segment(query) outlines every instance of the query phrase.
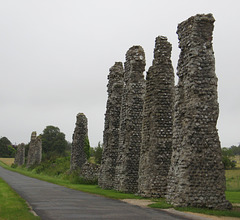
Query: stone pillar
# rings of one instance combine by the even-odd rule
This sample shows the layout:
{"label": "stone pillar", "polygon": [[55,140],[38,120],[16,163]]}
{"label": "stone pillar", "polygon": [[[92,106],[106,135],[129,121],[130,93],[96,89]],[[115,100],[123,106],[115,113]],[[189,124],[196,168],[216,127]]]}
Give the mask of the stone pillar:
{"label": "stone pillar", "polygon": [[22,142],[22,144],[19,144],[17,147],[17,151],[15,157],[14,164],[18,166],[20,166],[24,165],[25,161],[25,146]]}
{"label": "stone pillar", "polygon": [[31,135],[31,139],[28,152],[27,167],[31,167],[30,166],[35,164],[39,164],[41,163],[42,155],[42,142],[40,138],[41,137],[37,137],[37,134],[35,130]]}
{"label": "stone pillar", "polygon": [[146,84],[146,92],[144,104],[143,120],[142,141],[139,168],[138,192],[141,196],[148,197],[161,197],[165,195],[167,186],[167,177],[171,162],[172,144],[172,133],[174,90],[174,74],[171,59],[171,53],[172,47],[170,43],[168,42],[166,37],[160,36],[155,40],[154,59],[152,65],[147,73]]}
{"label": "stone pillar", "polygon": [[76,125],[73,136],[72,146],[71,153],[71,165],[70,163],[71,168],[69,169],[74,170],[75,170],[82,167],[83,164],[87,161],[87,157],[85,152],[84,150],[85,142],[88,137],[87,119],[85,115],[82,113],[78,113],[76,119],[77,117]]}
{"label": "stone pillar", "polygon": [[143,48],[140,46],[133,46],[127,51],[126,56],[125,68],[124,77],[124,83],[125,83],[123,92],[122,103],[120,118],[119,148],[117,162],[114,187],[117,191],[130,192],[132,193],[137,192],[138,184],[138,173],[140,152],[141,142],[142,118],[143,106],[145,90],[145,82],[144,78],[143,73],[145,69],[145,56]]}
{"label": "stone pillar", "polygon": [[186,206],[203,207],[219,209],[231,208],[231,204],[225,199],[225,181],[224,168],[221,159],[221,148],[216,125],[219,113],[219,106],[217,98],[217,78],[215,72],[215,60],[212,45],[212,36],[214,19],[211,14],[194,16],[183,22],[178,25],[179,46],[181,50],[178,65],[178,71],[179,81],[176,90],[173,130],[173,149],[170,172],[169,173],[169,182],[167,196],[167,201],[176,206]]}
{"label": "stone pillar", "polygon": [[119,135],[120,118],[121,104],[123,88],[123,66],[121,62],[117,62],[110,68],[110,72],[108,77],[109,81],[108,86],[108,99],[106,108],[105,121],[105,125],[103,139],[103,153],[98,182],[99,186],[104,189],[112,189],[113,187],[115,174],[116,162],[118,153]]}

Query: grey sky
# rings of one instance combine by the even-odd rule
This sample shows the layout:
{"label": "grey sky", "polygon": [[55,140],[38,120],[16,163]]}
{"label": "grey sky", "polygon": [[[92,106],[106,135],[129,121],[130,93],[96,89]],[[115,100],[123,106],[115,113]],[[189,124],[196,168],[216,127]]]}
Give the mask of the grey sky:
{"label": "grey sky", "polygon": [[239,59],[240,43],[239,38],[240,4],[239,0],[220,1],[216,0],[203,0],[199,1],[187,0],[170,0],[166,1],[156,0],[101,0],[91,0],[87,1],[73,0],[0,0],[0,104],[0,136],[5,136],[14,143],[29,143],[32,130],[40,134],[47,125],[53,125],[59,127],[66,135],[67,140],[71,142],[77,113],[82,112],[88,117],[90,145],[95,146],[102,140],[107,93],[106,88],[109,69],[116,61],[124,61],[126,52],[132,45],[141,45],[145,50],[147,62],[146,71],[152,62],[155,38],[159,35],[167,36],[173,46],[172,57],[173,64],[176,69],[179,52],[176,30],[179,23],[196,14],[207,13],[212,13],[216,20],[215,24],[213,44],[216,61],[216,73],[218,78],[220,111],[218,123],[219,134],[222,145],[228,147],[240,143],[239,126],[240,118]]}

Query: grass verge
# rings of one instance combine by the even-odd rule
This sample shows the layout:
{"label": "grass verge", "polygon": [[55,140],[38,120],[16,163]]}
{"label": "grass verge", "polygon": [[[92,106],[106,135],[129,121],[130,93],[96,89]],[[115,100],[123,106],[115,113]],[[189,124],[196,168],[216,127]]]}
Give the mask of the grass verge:
{"label": "grass verge", "polygon": [[9,170],[23,174],[23,175],[35,178],[41,180],[60,185],[73,189],[78,190],[85,192],[89,192],[88,193],[101,195],[109,198],[118,199],[141,199],[142,197],[132,194],[123,193],[113,190],[104,190],[99,187],[96,185],[76,184],[70,183],[70,181],[55,177],[53,177],[45,175],[32,173],[32,172],[22,168],[12,168],[8,166],[0,161],[0,165],[5,168]]}
{"label": "grass verge", "polygon": [[15,219],[22,220],[33,220],[40,219],[40,218],[33,215],[29,210],[29,208],[25,201],[4,181],[0,178],[0,219],[3,220],[17,220]]}
{"label": "grass verge", "polygon": [[[148,207],[155,208],[166,209],[173,208],[176,210],[186,212],[199,213],[207,215],[220,216],[236,217],[240,218],[240,207],[232,207],[234,208],[231,210],[215,210],[204,208],[186,207],[175,207],[167,203],[164,198],[160,198],[162,199],[156,199],[152,201],[156,201],[156,203],[148,205],[150,206]],[[232,198],[235,198],[239,203],[240,197],[237,195],[233,197],[231,196],[234,196],[230,194],[232,193],[231,191],[229,196]],[[228,195],[228,192],[227,193]],[[234,203],[233,205],[234,206]]]}
{"label": "grass verge", "polygon": [[240,192],[240,168],[236,168],[231,170],[227,170],[225,171],[226,181],[226,185],[227,191],[233,191],[237,192],[236,191]]}

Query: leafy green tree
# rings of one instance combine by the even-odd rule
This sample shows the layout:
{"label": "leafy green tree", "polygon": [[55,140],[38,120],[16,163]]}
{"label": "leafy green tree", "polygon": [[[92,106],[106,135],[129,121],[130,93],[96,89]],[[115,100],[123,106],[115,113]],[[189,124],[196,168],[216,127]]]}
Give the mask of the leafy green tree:
{"label": "leafy green tree", "polygon": [[94,157],[95,155],[95,148],[91,147],[90,148],[90,152],[89,150],[90,154],[90,157]]}
{"label": "leafy green tree", "polygon": [[86,137],[84,141],[84,151],[88,160],[90,157],[90,145],[88,137]]}
{"label": "leafy green tree", "polygon": [[240,145],[238,146],[234,146],[234,145],[230,147],[231,152],[232,150],[233,155],[240,155]]}
{"label": "leafy green tree", "polygon": [[101,164],[102,157],[102,153],[103,149],[101,144],[100,143],[99,141],[97,148],[95,150],[95,156],[94,154],[95,158],[95,162],[98,164]]}
{"label": "leafy green tree", "polygon": [[65,139],[65,134],[61,132],[59,128],[54,126],[48,126],[43,130],[43,134],[41,135],[42,143],[43,158],[49,159],[53,157],[62,156],[66,155],[65,154],[66,148],[67,150],[68,145],[67,141]]}
{"label": "leafy green tree", "polygon": [[14,158],[16,153],[16,149],[11,145],[6,146],[8,147],[8,154],[9,158]]}
{"label": "leafy green tree", "polygon": [[10,157],[14,157],[15,155],[16,150],[13,147],[11,143],[8,139],[9,138],[3,137],[0,140],[0,157],[4,157],[6,158]]}
{"label": "leafy green tree", "polygon": [[232,149],[226,148],[222,148],[222,161],[225,169],[230,169],[236,167],[236,161],[234,161],[230,158],[233,156],[234,156]]}

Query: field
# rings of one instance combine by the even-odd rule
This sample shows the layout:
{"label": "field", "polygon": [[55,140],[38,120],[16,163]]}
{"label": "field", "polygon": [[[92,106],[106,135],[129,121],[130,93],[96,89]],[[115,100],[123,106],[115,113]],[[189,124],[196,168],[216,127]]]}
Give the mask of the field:
{"label": "field", "polygon": [[1,161],[7,165],[10,166],[14,163],[14,158],[0,158],[0,162]]}
{"label": "field", "polygon": [[225,171],[226,181],[226,185],[227,191],[235,191],[240,192],[240,168],[238,168],[231,170],[227,170]]}
{"label": "field", "polygon": [[237,162],[236,167],[240,168],[240,155],[237,155],[232,158],[232,159],[236,161]]}

